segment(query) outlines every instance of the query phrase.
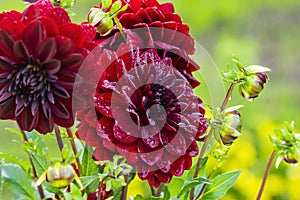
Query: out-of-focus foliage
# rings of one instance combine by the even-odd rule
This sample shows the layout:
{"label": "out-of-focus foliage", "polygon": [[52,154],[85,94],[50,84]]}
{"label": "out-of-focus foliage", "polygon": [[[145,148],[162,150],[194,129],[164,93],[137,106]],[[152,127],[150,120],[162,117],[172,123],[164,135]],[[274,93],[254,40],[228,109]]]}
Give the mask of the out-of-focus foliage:
{"label": "out-of-focus foliage", "polygon": [[[299,38],[300,32],[300,0],[294,0],[285,1],[279,0],[256,0],[248,1],[232,0],[228,1],[214,0],[210,1],[200,0],[171,0],[175,5],[176,12],[180,13],[185,23],[189,24],[192,34],[196,39],[208,52],[220,70],[226,70],[226,65],[230,61],[232,53],[238,54],[244,64],[257,64],[271,68],[270,81],[260,96],[252,103],[244,101],[235,90],[230,105],[245,104],[245,108],[241,109],[243,125],[242,135],[234,143],[229,153],[229,157],[221,170],[223,172],[241,169],[242,172],[235,185],[223,199],[229,200],[248,199],[254,199],[257,194],[267,160],[272,151],[272,145],[269,139],[269,134],[273,132],[273,128],[282,128],[282,122],[295,120],[296,125],[300,123],[298,113],[300,102],[299,82],[300,78],[300,61],[299,50],[300,42]],[[295,167],[282,163],[277,171],[273,166],[267,182],[264,194],[262,198],[266,200],[284,200],[288,199],[295,200],[299,199],[300,167]],[[0,122],[0,152],[10,152],[17,156],[25,158],[25,154],[21,152],[21,144],[12,142],[17,137],[3,129],[4,127],[13,126],[12,122]],[[86,20],[89,9],[100,1],[94,0],[77,0],[77,4],[71,10],[77,14],[72,17],[77,23]],[[131,183],[129,187],[130,195],[135,196],[139,193],[147,196],[149,191],[146,184],[136,180]],[[0,11],[13,9],[22,10],[25,6],[21,0],[13,0],[7,1],[1,0]],[[204,101],[210,98],[209,94],[206,94],[205,83],[197,91],[202,95]],[[49,149],[50,154],[57,155],[58,149]],[[48,143],[56,143],[51,138]],[[214,66],[200,66],[204,68],[209,68]]]}

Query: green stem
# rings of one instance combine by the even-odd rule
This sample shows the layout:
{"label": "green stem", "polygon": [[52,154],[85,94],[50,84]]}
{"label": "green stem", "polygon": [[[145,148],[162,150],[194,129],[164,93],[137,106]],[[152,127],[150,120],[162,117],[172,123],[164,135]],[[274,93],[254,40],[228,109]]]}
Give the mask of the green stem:
{"label": "green stem", "polygon": [[[194,178],[197,178],[204,155],[208,145],[211,137],[213,133],[213,129],[211,128],[207,136],[205,137],[203,145],[202,145],[198,160],[197,161],[197,162],[194,174]],[[235,83],[231,83],[231,84],[223,101],[222,105],[220,109],[220,112],[222,112],[225,108],[230,98],[235,85]],[[194,198],[194,188],[192,188],[190,194],[190,200],[193,200]]]}
{"label": "green stem", "polygon": [[[74,155],[76,156],[78,152],[76,147],[73,134],[70,128],[66,128],[67,133],[70,140],[71,145]],[[76,161],[77,165],[79,171],[81,171],[81,165],[80,161],[78,157],[76,157]]]}
{"label": "green stem", "polygon": [[161,185],[159,187],[157,191],[157,195],[155,196],[160,197],[162,191],[164,186],[165,185],[161,183]]}
{"label": "green stem", "polygon": [[113,19],[117,26],[124,40],[125,41],[126,41],[126,37],[121,24],[117,17],[114,17]]}
{"label": "green stem", "polygon": [[[28,153],[30,163],[32,167],[33,175],[35,180],[35,182],[38,178],[35,167],[32,160],[30,155]],[[37,186],[39,194],[41,198],[41,199],[45,198],[44,191],[41,183],[39,186]],[[28,139],[25,132],[20,128],[20,130],[23,136],[23,140],[25,144],[26,143],[28,142]]]}
{"label": "green stem", "polygon": [[154,196],[156,196],[154,187],[153,186],[149,184],[149,188],[150,186],[152,196],[156,197]]}
{"label": "green stem", "polygon": [[266,167],[263,179],[261,184],[260,189],[256,198],[256,200],[260,200],[263,192],[264,190],[265,184],[271,168],[273,160],[274,160],[276,154],[275,151],[273,151],[270,157]]}

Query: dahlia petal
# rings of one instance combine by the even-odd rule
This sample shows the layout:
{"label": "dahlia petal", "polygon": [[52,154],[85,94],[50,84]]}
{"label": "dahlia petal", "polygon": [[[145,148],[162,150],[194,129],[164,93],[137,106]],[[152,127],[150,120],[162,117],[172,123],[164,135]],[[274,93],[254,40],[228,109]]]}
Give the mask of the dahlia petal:
{"label": "dahlia petal", "polygon": [[51,117],[50,119],[45,116],[43,112],[39,112],[35,114],[39,115],[39,120],[37,126],[35,128],[38,132],[44,134],[52,132],[52,131],[54,127],[53,119]]}
{"label": "dahlia petal", "polygon": [[66,127],[72,127],[74,124],[74,117],[71,111],[68,111],[68,115],[67,115],[68,117],[65,116],[64,118],[60,118],[53,114],[53,118],[54,122],[55,123],[59,126]]}
{"label": "dahlia petal", "polygon": [[96,104],[96,108],[99,112],[108,117],[113,118],[112,110],[111,105],[111,101],[112,93],[105,93],[100,95],[99,95],[96,100],[95,102]]}
{"label": "dahlia petal", "polygon": [[2,104],[6,102],[6,101],[12,97],[13,93],[12,91],[8,92],[2,92],[2,89],[1,92],[3,94],[0,94],[0,104]]}
{"label": "dahlia petal", "polygon": [[153,149],[154,148],[158,147],[160,143],[159,134],[157,134],[144,138],[142,138],[143,141],[148,147]]}
{"label": "dahlia petal", "polygon": [[170,173],[176,176],[182,176],[183,173],[185,169],[186,165],[186,160],[184,156],[181,156],[181,157],[171,164]]}
{"label": "dahlia petal", "polygon": [[154,172],[154,170],[150,167],[152,166],[146,165],[144,164],[139,162],[138,164],[137,162],[137,169],[138,175],[141,180],[144,180],[150,177]]}
{"label": "dahlia petal", "polygon": [[26,45],[30,55],[34,53],[36,49],[38,44],[46,38],[46,35],[44,27],[39,21],[31,21],[26,27],[23,32],[23,40]]}
{"label": "dahlia petal", "polygon": [[30,23],[33,19],[37,18],[40,14],[40,12],[37,6],[33,4],[32,4],[26,8],[23,13],[20,20],[22,23],[26,24]]}
{"label": "dahlia petal", "polygon": [[5,71],[10,70],[8,71],[14,70],[17,68],[13,65],[9,63],[11,62],[8,62],[6,58],[1,56],[0,57],[0,69],[3,69]]}
{"label": "dahlia petal", "polygon": [[82,29],[84,34],[85,41],[90,41],[94,40],[94,39],[96,36],[96,27],[95,27],[91,25],[87,22],[85,22],[81,24]]}
{"label": "dahlia petal", "polygon": [[114,130],[114,126],[115,122],[113,119],[103,116],[103,118],[102,116],[98,123],[97,132],[98,135],[103,138],[108,138],[107,134],[108,135],[113,135]]}
{"label": "dahlia petal", "polygon": [[57,47],[57,46],[56,42],[54,38],[48,38],[39,43],[35,52],[35,54],[39,59],[42,63],[43,62],[54,57],[56,53]]}
{"label": "dahlia petal", "polygon": [[9,99],[4,103],[1,103],[0,106],[0,119],[11,119],[15,117],[14,115],[15,111],[15,97],[13,97]]}
{"label": "dahlia petal", "polygon": [[[71,53],[73,54],[70,54],[63,58],[61,61],[62,68],[66,68],[70,70],[75,67],[78,67],[81,63],[83,60],[82,54],[75,53]],[[77,71],[77,68],[74,70]]]}
{"label": "dahlia petal", "polygon": [[157,177],[153,174],[153,175],[150,176],[147,180],[150,186],[151,185],[155,187],[158,188],[160,184],[161,183]]}
{"label": "dahlia petal", "polygon": [[24,103],[25,105],[25,100],[24,99],[20,99],[16,104],[15,115],[17,117],[22,113],[25,107]]}
{"label": "dahlia petal", "polygon": [[18,124],[19,125],[21,130],[27,131],[31,131],[37,126],[39,119],[39,115],[35,115],[33,116],[30,109],[26,107],[21,113],[20,115],[16,117],[16,120]]}
{"label": "dahlia petal", "polygon": [[197,143],[194,141],[192,141],[192,142],[188,149],[187,150],[187,155],[191,156],[189,157],[193,157],[197,155],[198,155],[199,151]]}
{"label": "dahlia petal", "polygon": [[185,170],[190,170],[192,165],[192,158],[190,156],[186,155],[185,157],[186,159],[186,163]]}
{"label": "dahlia petal", "polygon": [[44,114],[47,119],[50,119],[51,117],[51,108],[47,101],[43,101],[45,102],[42,102],[42,109]]}
{"label": "dahlia petal", "polygon": [[13,52],[12,52],[15,40],[14,39],[6,30],[0,30],[0,49],[4,54],[6,56],[10,58],[14,58],[15,57]]}
{"label": "dahlia petal", "polygon": [[73,40],[74,44],[78,46],[81,46],[83,42],[84,37],[82,29],[80,26],[81,25],[71,24],[65,24],[61,26],[59,30],[60,30],[60,34],[68,37]]}
{"label": "dahlia petal", "polygon": [[[104,147],[109,150],[113,152],[116,151],[116,144],[112,143],[111,141],[107,139],[103,139],[103,141],[102,142]],[[122,153],[119,154],[124,155]]]}
{"label": "dahlia petal", "polygon": [[0,19],[0,30],[2,29],[8,31],[15,39],[19,39],[24,28],[24,24],[23,24],[20,22],[8,17],[4,17],[3,19]]}
{"label": "dahlia petal", "polygon": [[65,105],[62,103],[57,99],[55,101],[55,106],[54,104],[50,104],[51,111],[53,115],[57,116],[59,118],[64,119],[68,119],[70,116],[69,112]]}
{"label": "dahlia petal", "polygon": [[51,37],[55,36],[59,34],[59,30],[55,21],[49,17],[43,16],[38,18],[42,23],[44,25],[47,37]]}
{"label": "dahlia petal", "polygon": [[25,61],[26,62],[27,61],[29,56],[28,53],[27,49],[24,43],[22,43],[24,42],[20,40],[16,42],[15,42],[14,46],[13,51],[17,58],[23,61],[23,62]]}
{"label": "dahlia petal", "polygon": [[70,95],[68,91],[64,88],[58,84],[54,84],[52,90],[56,95],[62,98],[70,98]]}
{"label": "dahlia petal", "polygon": [[130,135],[125,132],[119,127],[117,126],[119,125],[115,124],[113,129],[114,135],[114,136],[119,142],[123,143],[128,144],[136,142],[138,138],[135,137]]}
{"label": "dahlia petal", "polygon": [[[185,138],[183,137],[181,133],[178,132],[172,140],[167,143],[165,142],[167,141],[162,141],[164,145],[164,146],[168,152],[174,155],[183,155],[185,154],[187,149],[186,144]],[[166,134],[160,134],[161,138],[161,140],[167,140],[162,137]]]}
{"label": "dahlia petal", "polygon": [[170,173],[164,173],[160,170],[157,170],[155,173],[155,175],[159,181],[163,182],[164,183],[168,183],[170,182],[172,178],[172,174]]}
{"label": "dahlia petal", "polygon": [[175,11],[174,12],[174,7],[172,3],[165,3],[161,5],[161,9],[163,12],[164,13],[174,13]]}
{"label": "dahlia petal", "polygon": [[[62,56],[66,54],[69,54],[74,51],[74,46],[73,41],[69,38],[65,36],[60,36],[60,35],[55,37],[57,45],[57,55]],[[64,58],[63,56],[62,58]]]}
{"label": "dahlia petal", "polygon": [[52,5],[51,1],[47,0],[38,0],[35,4],[42,13],[46,13],[51,12],[52,7],[53,9],[53,3]]}
{"label": "dahlia petal", "polygon": [[33,101],[31,104],[31,113],[33,116],[37,114],[37,112],[39,109],[40,102],[38,101]]}
{"label": "dahlia petal", "polygon": [[138,153],[137,152],[137,148],[135,144],[133,145],[121,143],[117,143],[117,149],[120,154],[125,157],[127,162],[130,164],[135,164],[139,159]]}
{"label": "dahlia petal", "polygon": [[56,22],[58,26],[63,26],[61,25],[69,24],[71,23],[71,19],[69,17],[68,13],[61,7],[55,7],[53,8],[46,13],[46,17],[47,16],[51,18]]}
{"label": "dahlia petal", "polygon": [[153,149],[147,147],[140,139],[137,146],[139,155],[142,160],[149,165],[152,166],[158,163],[158,161],[162,158],[163,154],[163,149],[157,149],[159,148]]}
{"label": "dahlia petal", "polygon": [[54,74],[58,73],[61,67],[61,64],[59,60],[55,59],[52,59],[48,60],[42,63],[42,67],[45,69],[48,74]]}

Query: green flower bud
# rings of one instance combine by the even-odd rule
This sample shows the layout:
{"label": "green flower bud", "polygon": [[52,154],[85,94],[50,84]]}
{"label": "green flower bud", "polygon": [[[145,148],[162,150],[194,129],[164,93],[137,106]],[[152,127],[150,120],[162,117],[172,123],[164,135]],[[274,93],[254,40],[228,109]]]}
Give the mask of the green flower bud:
{"label": "green flower bud", "polygon": [[114,26],[114,23],[112,18],[109,13],[104,12],[102,9],[93,7],[95,8],[91,8],[88,14],[88,21],[91,25],[96,27],[96,31],[102,36],[105,36],[109,34],[112,30]]}
{"label": "green flower bud", "polygon": [[220,137],[223,144],[226,145],[230,146],[233,142],[236,139],[240,136],[241,132],[242,122],[241,124],[241,119],[240,115],[238,111],[235,110],[230,112],[225,113],[225,117],[224,115],[222,122],[223,121],[220,131]]}
{"label": "green flower bud", "polygon": [[290,148],[286,154],[284,158],[284,160],[288,163],[293,164],[297,164],[299,162],[300,158],[300,150],[294,147],[292,148]]}
{"label": "green flower bud", "polygon": [[244,67],[245,72],[245,76],[242,81],[239,88],[239,91],[243,97],[247,100],[252,100],[257,97],[258,97],[259,93],[263,90],[265,82],[266,84],[268,80],[269,79],[267,73],[265,72],[270,70],[267,68],[262,67],[260,66],[252,65],[245,68]]}
{"label": "green flower bud", "polygon": [[50,166],[47,171],[46,178],[46,180],[52,184],[55,187],[62,189],[67,187],[74,179],[75,174],[74,170],[71,165],[63,165],[60,163],[55,163],[54,166]]}

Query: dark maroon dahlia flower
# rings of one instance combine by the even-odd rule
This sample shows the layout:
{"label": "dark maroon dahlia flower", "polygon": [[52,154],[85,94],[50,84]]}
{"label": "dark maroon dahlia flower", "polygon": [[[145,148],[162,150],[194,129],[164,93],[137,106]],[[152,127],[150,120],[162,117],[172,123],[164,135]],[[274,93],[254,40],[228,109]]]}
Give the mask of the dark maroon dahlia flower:
{"label": "dark maroon dahlia flower", "polygon": [[[204,111],[201,105],[201,100],[194,95],[192,88],[184,76],[173,66],[172,59],[168,58],[161,59],[156,49],[152,49],[145,51],[131,51],[119,57],[116,52],[104,50],[99,59],[101,68],[107,66],[101,77],[96,90],[95,97],[95,104],[93,108],[78,113],[78,117],[81,122],[78,128],[77,136],[86,141],[88,145],[96,147],[94,156],[98,160],[111,159],[113,154],[117,153],[122,155],[126,158],[128,163],[137,166],[137,170],[139,177],[143,180],[148,180],[149,184],[158,187],[161,182],[168,183],[171,179],[173,175],[177,176],[181,176],[185,170],[190,169],[192,162],[192,158],[198,154],[198,147],[195,140],[202,136],[206,129],[206,121],[203,116]],[[125,45],[121,45],[118,49],[122,49]]]}
{"label": "dark maroon dahlia flower", "polygon": [[[173,65],[180,73],[184,75],[191,85],[194,88],[200,84],[192,75],[193,72],[199,69],[199,66],[188,57],[194,53],[194,39],[189,34],[189,29],[188,25],[182,23],[180,16],[174,12],[174,6],[170,3],[159,4],[156,0],[130,0],[132,1],[121,0],[123,6],[128,3],[128,8],[117,16],[124,30],[125,29],[138,30],[139,42],[145,44],[150,48],[154,48],[158,49],[158,53],[161,58],[168,57],[172,59]],[[103,37],[98,34],[95,40],[102,44],[105,43],[109,43],[108,47],[119,46],[116,39],[120,34],[117,29],[114,29],[108,37],[114,36],[112,40],[107,40],[107,37]],[[102,8],[101,4],[98,8]]]}
{"label": "dark maroon dahlia flower", "polygon": [[55,123],[60,126],[69,127],[73,125],[74,121],[72,110],[72,91],[78,68],[89,50],[83,47],[90,42],[86,34],[95,28],[89,26],[86,31],[83,25],[72,24],[66,12],[60,8],[53,7],[50,1],[43,0],[29,6],[22,14],[15,11],[0,13],[0,119],[15,119],[22,130],[29,131],[35,129],[41,133],[51,132]]}

